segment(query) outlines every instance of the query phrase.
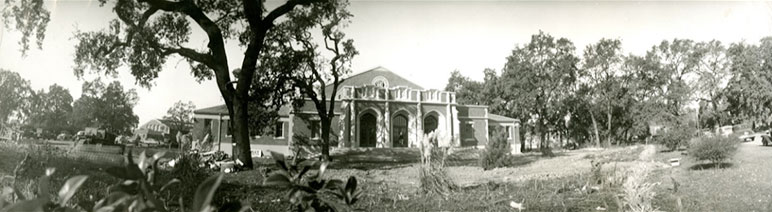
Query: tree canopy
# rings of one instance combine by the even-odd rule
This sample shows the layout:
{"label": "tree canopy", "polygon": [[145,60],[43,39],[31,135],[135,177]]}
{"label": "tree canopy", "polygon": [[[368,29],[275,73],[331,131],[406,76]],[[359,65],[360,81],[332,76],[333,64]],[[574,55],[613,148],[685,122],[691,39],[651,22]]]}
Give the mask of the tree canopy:
{"label": "tree canopy", "polygon": [[82,95],[73,104],[73,112],[71,115],[72,125],[80,127],[97,127],[116,134],[130,134],[134,128],[138,125],[138,116],[134,115],[133,108],[138,100],[135,89],[124,90],[123,86],[118,81],[114,81],[106,85],[99,79],[95,79],[97,80],[84,82]]}
{"label": "tree canopy", "polygon": [[[577,79],[579,72],[577,65],[579,58],[574,55],[575,48],[572,42],[564,38],[555,38],[548,34],[541,32],[532,36],[530,43],[522,46],[517,46],[507,58],[501,77],[504,98],[516,102],[518,108],[522,108],[525,113],[532,114],[536,122],[536,129],[542,142],[546,142],[545,136],[548,130],[555,127],[556,120],[564,117],[557,113],[558,109],[556,106],[565,96]],[[548,155],[552,154],[548,145],[542,145],[542,151]]]}
{"label": "tree canopy", "polygon": [[73,110],[72,106],[73,102],[73,98],[68,89],[56,84],[49,86],[48,91],[42,90],[35,93],[34,97],[32,97],[32,112],[27,122],[31,125],[47,130],[53,133],[57,134],[63,131],[70,131],[71,134],[74,129],[73,129],[69,122],[69,117]]}
{"label": "tree canopy", "polygon": [[2,96],[2,101],[0,101],[0,128],[4,127],[11,120],[22,120],[29,111],[24,109],[28,109],[30,105],[30,97],[33,93],[28,81],[21,77],[18,73],[3,69],[0,69],[0,96]]}
{"label": "tree canopy", "polygon": [[184,102],[180,100],[174,103],[172,107],[167,110],[167,114],[162,118],[169,123],[169,126],[172,130],[180,132],[186,133],[192,128],[193,122],[193,113],[196,108],[195,104],[192,102]]}

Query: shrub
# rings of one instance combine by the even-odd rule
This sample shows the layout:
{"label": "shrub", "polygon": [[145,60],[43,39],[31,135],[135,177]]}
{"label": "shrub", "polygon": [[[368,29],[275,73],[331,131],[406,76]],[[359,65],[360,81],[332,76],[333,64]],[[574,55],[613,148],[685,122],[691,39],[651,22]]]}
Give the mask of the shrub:
{"label": "shrub", "polygon": [[712,162],[710,163],[718,164],[729,158],[736,152],[737,148],[737,139],[733,137],[713,136],[709,137],[702,137],[690,145],[689,152],[691,156],[698,160],[704,161],[705,160]]}
{"label": "shrub", "polygon": [[672,151],[688,143],[688,142],[694,135],[694,130],[686,126],[682,125],[678,125],[668,129],[662,134],[655,137],[655,142],[663,145]]}
{"label": "shrub", "polygon": [[511,165],[512,159],[510,153],[511,153],[511,149],[507,140],[507,135],[505,131],[501,130],[497,130],[492,134],[494,135],[489,142],[488,142],[484,151],[482,151],[479,160],[479,164],[484,170],[488,170],[500,167],[505,167]]}

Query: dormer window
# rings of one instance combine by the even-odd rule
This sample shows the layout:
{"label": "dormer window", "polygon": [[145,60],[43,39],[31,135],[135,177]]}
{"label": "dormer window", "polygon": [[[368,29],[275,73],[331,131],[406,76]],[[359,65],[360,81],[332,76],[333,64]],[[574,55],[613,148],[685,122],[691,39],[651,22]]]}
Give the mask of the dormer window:
{"label": "dormer window", "polygon": [[389,86],[388,80],[384,77],[382,76],[378,76],[374,78],[371,83],[372,83],[372,85],[383,88],[388,88]]}

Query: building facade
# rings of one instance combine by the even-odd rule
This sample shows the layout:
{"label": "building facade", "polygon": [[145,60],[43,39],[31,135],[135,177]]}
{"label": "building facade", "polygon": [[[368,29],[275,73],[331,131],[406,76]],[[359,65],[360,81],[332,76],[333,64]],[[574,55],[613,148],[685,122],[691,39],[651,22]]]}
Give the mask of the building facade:
{"label": "building facade", "polygon": [[[484,147],[490,138],[492,132],[496,127],[507,132],[513,151],[520,152],[519,120],[489,113],[487,105],[461,105],[456,103],[455,93],[436,90],[428,90],[382,67],[378,67],[349,77],[339,86],[334,107],[335,114],[331,128],[331,141],[337,148],[410,148],[418,146],[424,134],[433,131],[438,131],[451,139],[449,144],[440,144],[461,147]],[[313,102],[307,100],[303,106],[296,108],[285,106],[279,110],[280,119],[267,134],[251,136],[253,155],[258,156],[268,151],[275,151],[291,155],[290,147],[303,145],[319,139],[321,125]],[[194,140],[202,140],[206,137],[221,150],[230,153],[233,146],[227,108],[223,105],[195,110]],[[329,85],[325,90],[328,96],[332,96],[332,89]]]}

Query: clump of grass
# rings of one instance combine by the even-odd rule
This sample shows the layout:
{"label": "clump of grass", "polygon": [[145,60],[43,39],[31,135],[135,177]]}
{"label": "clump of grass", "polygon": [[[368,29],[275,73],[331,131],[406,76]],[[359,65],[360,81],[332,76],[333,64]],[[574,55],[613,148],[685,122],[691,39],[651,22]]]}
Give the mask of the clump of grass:
{"label": "clump of grass", "polygon": [[631,167],[631,168],[627,174],[627,178],[622,186],[624,203],[628,207],[630,211],[637,212],[643,212],[656,211],[652,204],[655,194],[653,191],[656,183],[647,183],[646,180],[650,171],[645,164],[640,163]]}
{"label": "clump of grass", "polygon": [[421,146],[421,150],[420,183],[422,190],[427,193],[435,193],[444,195],[448,195],[452,191],[458,188],[457,186],[448,175],[445,169],[445,161],[452,150],[448,147],[441,147],[437,144],[444,143],[449,144],[450,139],[440,133],[435,131],[425,135]]}

